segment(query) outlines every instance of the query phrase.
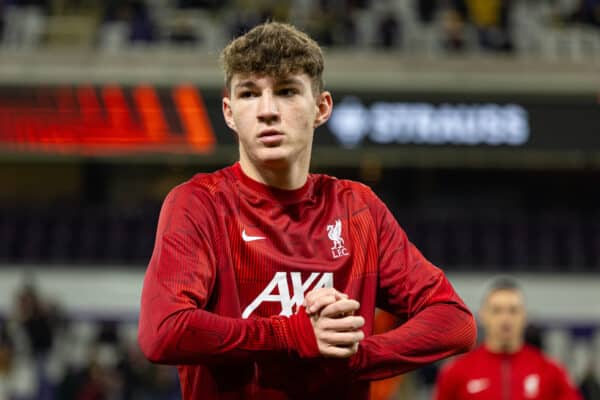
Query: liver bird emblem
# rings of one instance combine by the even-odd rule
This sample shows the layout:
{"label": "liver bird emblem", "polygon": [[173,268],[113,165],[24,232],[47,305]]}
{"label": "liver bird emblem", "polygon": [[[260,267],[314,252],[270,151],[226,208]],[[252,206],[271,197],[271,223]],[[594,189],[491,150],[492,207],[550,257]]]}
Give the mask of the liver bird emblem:
{"label": "liver bird emblem", "polygon": [[341,236],[342,232],[342,224],[340,219],[337,219],[334,224],[328,225],[327,226],[328,235],[329,239],[333,241],[333,245],[332,250],[342,248],[344,245],[344,241]]}

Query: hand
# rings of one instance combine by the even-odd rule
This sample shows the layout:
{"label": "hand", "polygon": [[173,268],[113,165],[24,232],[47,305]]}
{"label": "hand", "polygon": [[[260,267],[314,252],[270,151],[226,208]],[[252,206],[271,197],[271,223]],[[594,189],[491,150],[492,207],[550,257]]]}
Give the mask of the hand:
{"label": "hand", "polygon": [[365,325],[364,317],[351,315],[359,309],[360,305],[357,301],[349,299],[347,295],[341,293],[331,288],[323,288],[311,292],[306,296],[305,305],[310,316],[320,353],[325,357],[342,358],[352,357],[358,350],[358,344],[364,338],[364,334],[360,328]]}
{"label": "hand", "polygon": [[305,297],[303,304],[305,306],[307,314],[312,315],[321,311],[325,307],[329,305],[334,303],[339,300],[348,299],[347,295],[332,288],[321,288],[314,290],[310,291]]}

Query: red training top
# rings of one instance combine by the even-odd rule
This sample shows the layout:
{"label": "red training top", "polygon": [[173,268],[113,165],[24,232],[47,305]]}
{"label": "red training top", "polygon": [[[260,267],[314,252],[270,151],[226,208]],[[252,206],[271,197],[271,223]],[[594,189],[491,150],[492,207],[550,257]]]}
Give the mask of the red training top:
{"label": "red training top", "polygon": [[[183,399],[368,399],[369,380],[389,377],[468,349],[473,345],[477,331],[472,316],[441,271],[426,260],[411,243],[383,203],[364,185],[323,175],[310,175],[304,187],[290,191],[274,189],[252,180],[236,165],[208,174],[200,174],[171,191],[164,202],[158,224],[155,248],[146,273],[142,295],[139,337],[140,348],[151,361],[178,365]],[[326,359],[320,356],[311,322],[301,306],[305,293],[315,288],[332,286],[361,303],[360,313],[366,320],[358,353],[349,359]],[[376,305],[407,320],[399,328],[380,335],[372,335]]]}
{"label": "red training top", "polygon": [[526,345],[517,352],[512,354],[502,353],[494,353],[482,346],[471,352],[444,366],[438,378],[435,400],[523,400],[527,399],[552,400],[582,400],[580,395],[565,372],[560,366],[543,355],[541,351],[533,347]]}

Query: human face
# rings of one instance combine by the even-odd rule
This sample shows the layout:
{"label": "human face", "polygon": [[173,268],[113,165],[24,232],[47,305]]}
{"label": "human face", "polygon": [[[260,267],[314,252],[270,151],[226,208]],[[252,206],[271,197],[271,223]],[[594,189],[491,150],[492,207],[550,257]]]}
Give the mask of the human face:
{"label": "human face", "polygon": [[480,312],[481,321],[485,330],[486,341],[495,351],[517,351],[523,341],[526,322],[526,313],[524,305],[522,293],[517,290],[498,290],[491,293],[486,300]]}
{"label": "human face", "polygon": [[311,80],[307,74],[293,74],[282,77],[275,77],[252,74],[248,75],[235,74],[232,78],[228,95],[223,98],[223,111],[226,123],[237,134],[240,148],[240,161],[243,166],[250,166],[256,169],[267,168],[289,168],[299,164],[308,171],[314,129],[328,120],[331,113],[332,101],[330,93],[326,92],[314,95],[311,85]]}

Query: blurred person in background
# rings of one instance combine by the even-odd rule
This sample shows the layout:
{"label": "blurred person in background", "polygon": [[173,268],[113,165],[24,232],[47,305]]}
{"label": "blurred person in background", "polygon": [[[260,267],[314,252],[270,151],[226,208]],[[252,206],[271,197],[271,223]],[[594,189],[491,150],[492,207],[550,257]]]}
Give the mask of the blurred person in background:
{"label": "blurred person in background", "polygon": [[2,45],[4,36],[5,15],[5,0],[0,0],[0,45]]}
{"label": "blurred person in background", "polygon": [[447,51],[461,51],[465,49],[465,26],[467,18],[467,9],[464,0],[452,0],[446,2],[442,12],[442,28],[444,33],[442,45]]}
{"label": "blurred person in background", "polygon": [[[274,15],[273,5],[268,1],[263,1],[255,2],[247,0],[236,0],[234,4],[235,8],[235,12],[229,27],[229,37],[237,37],[249,31],[253,27],[261,22],[261,21],[274,19]],[[285,2],[281,2],[281,3],[285,9]],[[278,14],[277,19],[280,19],[282,16]]]}
{"label": "blurred person in background", "polygon": [[598,382],[596,371],[593,360],[588,364],[580,384],[580,389],[584,399],[587,400],[600,400],[600,382]]}
{"label": "blurred person in background", "polygon": [[571,381],[566,372],[559,364],[549,359],[537,348],[525,343],[526,313],[523,291],[516,280],[508,277],[502,277],[493,281],[484,298],[479,315],[484,331],[484,342],[478,348],[457,358],[443,367],[438,377],[435,393],[435,400],[467,400],[476,399],[497,400],[506,399],[519,400],[523,399],[558,400],[582,400],[581,395]]}
{"label": "blurred person in background", "polygon": [[401,34],[401,26],[400,21],[396,14],[392,12],[386,12],[385,14],[380,16],[378,22],[378,42],[381,47],[385,49],[391,49],[399,47],[402,39]]}
{"label": "blurred person in background", "polygon": [[575,14],[572,18],[575,21],[580,22],[598,27],[600,27],[600,0],[579,0],[579,5]]}
{"label": "blurred person in background", "polygon": [[465,37],[465,28],[468,17],[468,10],[465,0],[416,0],[417,11],[420,22],[425,25],[431,25],[436,19],[436,14],[440,16],[442,32],[442,47],[451,52],[456,52],[464,50],[466,42]]}
{"label": "blurred person in background", "polygon": [[19,329],[24,335],[26,343],[35,366],[35,377],[37,381],[36,400],[54,399],[54,389],[53,384],[49,381],[46,373],[47,359],[54,342],[56,328],[59,324],[59,318],[51,304],[43,300],[35,286],[29,282],[17,292],[16,299],[15,309],[13,313],[13,321]]}
{"label": "blurred person in background", "polygon": [[513,47],[509,27],[509,16],[512,0],[466,0],[467,9],[470,20],[475,26],[478,32],[479,42],[480,46],[485,50],[498,51],[512,51]]}
{"label": "blurred person in background", "polygon": [[130,1],[130,19],[129,42],[133,44],[148,43],[154,43],[157,39],[157,28],[150,15],[149,9],[145,1],[139,0],[134,1]]}
{"label": "blurred person in background", "polygon": [[415,0],[415,5],[417,10],[417,14],[420,22],[424,24],[429,24],[433,22],[435,17],[436,12],[438,7],[438,0]]}
{"label": "blurred person in background", "polygon": [[211,10],[219,8],[228,2],[227,1],[213,0],[176,0],[177,7],[181,9],[206,9]]}
{"label": "blurred person in background", "polygon": [[113,51],[121,49],[126,46],[129,33],[129,26],[131,17],[131,13],[127,3],[122,1],[112,0],[103,2],[102,21],[98,34],[98,45],[100,49],[107,51]]}
{"label": "blurred person in background", "polygon": [[98,32],[98,45],[100,49],[108,51],[113,51],[121,49],[131,44],[148,44],[153,43],[158,40],[158,36],[157,27],[150,14],[149,8],[145,1],[141,0],[136,0],[120,1],[112,0],[103,2],[103,12],[102,23]]}
{"label": "blurred person in background", "polygon": [[12,341],[5,324],[0,321],[0,400],[7,400],[12,398],[11,394],[12,368],[14,353],[14,349]]}
{"label": "blurred person in background", "polygon": [[33,49],[39,46],[43,38],[47,22],[47,15],[50,1],[46,0],[1,0],[0,7],[4,6],[4,31],[2,36],[4,45],[11,48]]}
{"label": "blurred person in background", "polygon": [[123,378],[114,367],[99,362],[95,359],[93,359],[73,399],[74,400],[125,400],[123,389]]}
{"label": "blurred person in background", "polygon": [[29,347],[34,355],[43,357],[48,353],[52,346],[54,338],[54,324],[52,313],[48,305],[41,298],[36,288],[31,285],[25,285],[17,294],[17,300],[14,318],[17,323],[22,329],[26,335],[28,341]]}
{"label": "blurred person in background", "polygon": [[90,352],[89,358],[85,364],[76,366],[71,365],[64,375],[54,399],[61,400],[175,400],[179,398],[179,387],[175,369],[166,366],[154,365],[147,361],[136,343],[126,343],[118,333],[119,327],[119,321],[102,321],[98,333],[89,348]]}
{"label": "blurred person in background", "polygon": [[180,393],[181,393],[178,382],[177,371],[169,366],[151,364],[145,357],[137,345],[133,345],[123,351],[125,358],[118,364],[118,369],[124,378],[124,399],[153,400],[176,400],[181,398]]}
{"label": "blurred person in background", "polygon": [[314,40],[323,46],[333,46],[335,41],[334,27],[336,26],[335,15],[332,10],[319,2],[312,5],[309,16],[308,23],[306,27],[307,31]]}
{"label": "blurred person in background", "polygon": [[322,46],[352,46],[356,44],[358,40],[357,35],[357,27],[355,19],[357,11],[367,6],[358,1],[326,0],[312,2],[309,13],[308,23],[306,27],[307,31],[312,38]]}

